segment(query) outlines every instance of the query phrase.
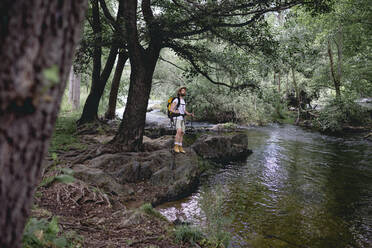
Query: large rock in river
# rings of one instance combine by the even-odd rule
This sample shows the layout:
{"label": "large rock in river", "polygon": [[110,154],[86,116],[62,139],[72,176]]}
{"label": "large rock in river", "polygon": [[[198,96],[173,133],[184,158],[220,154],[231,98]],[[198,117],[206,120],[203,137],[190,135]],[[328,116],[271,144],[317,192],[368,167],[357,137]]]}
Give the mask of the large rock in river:
{"label": "large rock in river", "polygon": [[[105,191],[120,195],[130,195],[133,197],[141,192],[146,191],[150,201],[155,205],[168,201],[179,199],[188,195],[194,191],[198,185],[200,176],[206,169],[206,160],[223,161],[243,159],[252,152],[247,147],[247,137],[244,133],[235,135],[202,135],[191,147],[185,148],[186,154],[176,154],[171,150],[173,136],[162,137],[156,140],[145,139],[144,145],[148,148],[148,152],[130,152],[114,154],[105,154],[88,161],[86,164],[78,164],[74,166],[75,174],[76,177],[104,189]],[[141,189],[135,188],[144,183],[146,187]]]}
{"label": "large rock in river", "polygon": [[242,134],[230,135],[202,135],[192,146],[192,147],[200,157],[218,162],[225,162],[235,160],[245,159],[252,151],[248,149],[248,139],[246,134],[240,133]]}

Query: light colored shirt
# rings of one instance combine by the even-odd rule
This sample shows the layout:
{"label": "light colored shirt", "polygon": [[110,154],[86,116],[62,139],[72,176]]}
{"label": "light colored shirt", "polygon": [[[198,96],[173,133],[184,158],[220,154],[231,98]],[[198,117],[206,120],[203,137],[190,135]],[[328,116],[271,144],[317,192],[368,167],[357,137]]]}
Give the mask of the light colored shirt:
{"label": "light colored shirt", "polygon": [[[179,112],[182,116],[174,117],[179,120],[183,120],[185,118],[182,115],[185,115],[186,105],[186,104],[183,98],[180,98],[180,106],[178,108]],[[175,98],[173,102],[174,103],[176,104],[175,110],[177,110],[178,100],[178,98]]]}

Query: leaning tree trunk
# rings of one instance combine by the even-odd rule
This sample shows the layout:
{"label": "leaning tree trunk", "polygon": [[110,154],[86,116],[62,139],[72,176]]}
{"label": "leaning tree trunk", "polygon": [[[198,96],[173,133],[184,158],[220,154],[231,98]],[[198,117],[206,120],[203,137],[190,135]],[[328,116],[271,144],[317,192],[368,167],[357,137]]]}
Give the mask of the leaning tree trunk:
{"label": "leaning tree trunk", "polygon": [[301,103],[299,91],[298,85],[295,77],[295,71],[293,67],[291,67],[293,82],[293,84],[295,88],[295,92],[297,103],[297,114],[298,112],[297,118],[295,122],[296,125],[298,125],[300,121],[301,111]]}
{"label": "leaning tree trunk", "polygon": [[2,0],[0,4],[0,14],[2,18],[0,22],[0,161],[0,248],[14,248],[21,247],[21,242],[24,226],[28,216],[33,194],[40,173],[43,158],[53,131],[63,93],[71,65],[74,50],[81,32],[80,28],[83,20],[86,4],[86,0],[45,1],[40,0]]}
{"label": "leaning tree trunk", "polygon": [[95,100],[95,98],[99,98],[96,93],[99,85],[100,79],[101,68],[102,46],[102,34],[99,10],[99,0],[92,0],[92,20],[91,24],[94,35],[93,61],[92,82],[90,92],[84,106],[82,115],[77,123],[81,124],[92,121],[98,118],[97,116],[97,112],[94,107],[91,107],[95,101],[96,102],[100,100]]}
{"label": "leaning tree trunk", "polygon": [[[336,73],[334,67],[333,55],[331,46],[331,42],[332,41],[328,40],[328,52],[330,63],[330,68],[332,81],[333,81],[336,92],[336,97],[339,99],[341,95],[340,88],[340,80],[336,75]],[[340,56],[339,57],[340,59]]]}
{"label": "leaning tree trunk", "polygon": [[124,115],[117,134],[111,143],[121,150],[132,151],[139,151],[142,147],[143,136],[147,109],[152,83],[152,79],[156,64],[159,57],[161,46],[161,41],[160,32],[156,32],[151,8],[150,7],[150,0],[143,0],[141,7],[147,27],[149,28],[151,40],[147,49],[145,49],[140,45],[137,27],[137,0],[128,0],[124,2],[124,14],[127,38],[129,56],[131,65],[130,86]]}
{"label": "leaning tree trunk", "polygon": [[117,54],[118,48],[117,44],[112,44],[110,51],[104,70],[99,78],[94,78],[92,84],[91,90],[85,103],[82,115],[78,122],[79,126],[85,123],[91,122],[98,119],[98,112],[99,104],[109,77],[113,68]]}
{"label": "leaning tree trunk", "polygon": [[[92,80],[92,85],[91,90],[84,106],[82,115],[78,122],[79,125],[86,123],[91,122],[98,119],[98,112],[99,104],[109,77],[114,66],[118,51],[119,45],[120,31],[116,29],[116,33],[114,36],[108,57],[104,68],[101,75],[99,71],[98,72],[94,70]],[[93,18],[93,30],[97,30],[94,32],[100,36],[101,34],[101,29],[100,25],[99,16],[98,0],[94,0],[95,4],[93,11],[93,15],[96,19],[96,23]],[[120,11],[122,6],[119,6],[119,10],[117,15],[116,24],[119,24],[119,19],[122,14]],[[101,56],[97,57],[96,64],[101,63]],[[101,42],[96,42],[96,46],[102,46]],[[120,5],[123,3],[119,2]]]}
{"label": "leaning tree trunk", "polygon": [[125,64],[128,58],[128,54],[124,51],[123,51],[119,53],[117,65],[116,67],[114,76],[112,82],[110,93],[108,108],[105,114],[105,118],[111,120],[115,118],[117,98],[121,78]]}

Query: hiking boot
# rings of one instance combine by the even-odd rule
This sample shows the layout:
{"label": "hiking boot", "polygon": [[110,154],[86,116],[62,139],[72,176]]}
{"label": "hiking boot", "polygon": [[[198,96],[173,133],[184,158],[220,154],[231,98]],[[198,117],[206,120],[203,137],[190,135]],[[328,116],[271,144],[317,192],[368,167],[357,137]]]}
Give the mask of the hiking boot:
{"label": "hiking boot", "polygon": [[184,151],[182,146],[179,146],[179,150],[180,152],[185,154],[186,153],[185,149]]}
{"label": "hiking boot", "polygon": [[178,145],[175,145],[174,148],[174,152],[176,153],[180,153],[180,150]]}

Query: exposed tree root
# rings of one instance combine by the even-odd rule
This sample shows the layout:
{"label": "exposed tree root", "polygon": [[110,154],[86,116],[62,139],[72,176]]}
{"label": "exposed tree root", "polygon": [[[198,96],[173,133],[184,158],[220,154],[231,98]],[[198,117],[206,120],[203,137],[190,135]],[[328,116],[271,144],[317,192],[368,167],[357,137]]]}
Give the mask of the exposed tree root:
{"label": "exposed tree root", "polygon": [[96,158],[105,154],[112,154],[117,153],[117,150],[113,149],[113,146],[106,144],[104,145],[98,145],[89,150],[88,150],[84,152],[78,156],[72,162],[72,164],[79,164],[83,163],[88,160],[90,160]]}

